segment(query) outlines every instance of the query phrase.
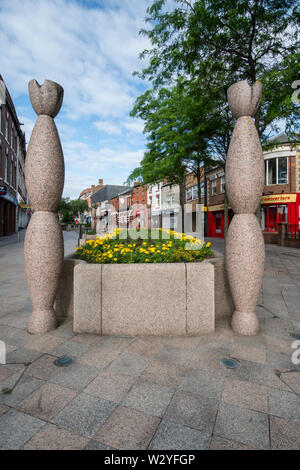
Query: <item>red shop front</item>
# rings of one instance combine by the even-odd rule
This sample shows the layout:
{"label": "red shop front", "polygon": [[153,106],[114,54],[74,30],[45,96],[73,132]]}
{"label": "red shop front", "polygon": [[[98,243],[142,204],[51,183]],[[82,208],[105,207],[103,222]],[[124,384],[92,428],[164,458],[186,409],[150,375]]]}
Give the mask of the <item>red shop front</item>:
{"label": "red shop front", "polygon": [[[215,237],[224,238],[224,204],[209,206],[207,210],[207,237]],[[229,204],[228,213],[228,222],[229,224],[233,216],[233,212]]]}
{"label": "red shop front", "polygon": [[274,194],[261,197],[261,222],[262,230],[267,233],[274,233],[278,232],[278,225],[281,221],[287,224],[289,233],[298,233],[300,225],[300,193],[295,193],[291,194]]}
{"label": "red shop front", "polygon": [[[261,197],[261,225],[263,232],[270,233],[278,233],[278,222],[286,222],[288,231],[291,234],[298,234],[300,230],[300,193],[284,194],[274,194]],[[209,206],[207,210],[207,227],[208,237],[217,237],[224,238],[224,204],[218,204],[220,205]],[[228,218],[230,223],[233,216],[233,213],[229,205]]]}

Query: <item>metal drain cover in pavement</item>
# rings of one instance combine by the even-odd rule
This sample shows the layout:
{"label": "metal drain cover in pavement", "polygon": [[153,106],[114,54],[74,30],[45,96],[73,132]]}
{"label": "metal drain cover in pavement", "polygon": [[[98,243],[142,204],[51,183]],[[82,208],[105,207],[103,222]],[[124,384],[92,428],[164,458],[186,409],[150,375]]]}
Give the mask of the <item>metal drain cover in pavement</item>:
{"label": "metal drain cover in pavement", "polygon": [[231,358],[224,358],[220,360],[220,364],[229,369],[233,369],[237,368],[240,364],[238,360]]}
{"label": "metal drain cover in pavement", "polygon": [[300,333],[292,333],[289,335],[295,339],[300,340]]}
{"label": "metal drain cover in pavement", "polygon": [[73,359],[70,357],[66,356],[62,356],[60,357],[54,361],[54,364],[59,367],[66,367],[72,364],[73,363]]}

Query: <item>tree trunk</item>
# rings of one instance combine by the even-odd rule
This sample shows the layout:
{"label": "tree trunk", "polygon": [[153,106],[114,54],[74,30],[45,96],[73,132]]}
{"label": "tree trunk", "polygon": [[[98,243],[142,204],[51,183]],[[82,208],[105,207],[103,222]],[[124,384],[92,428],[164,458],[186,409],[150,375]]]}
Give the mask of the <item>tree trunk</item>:
{"label": "tree trunk", "polygon": [[[259,126],[260,108],[259,108],[256,113],[255,118],[255,125],[260,138]],[[260,225],[261,225],[261,204],[260,201],[258,207],[256,211],[256,216]]]}
{"label": "tree trunk", "polygon": [[204,205],[206,209],[205,208],[204,217],[204,237],[207,237],[207,207],[208,203],[207,190],[207,184],[206,169],[204,169]]}
{"label": "tree trunk", "polygon": [[185,176],[184,176],[179,185],[180,195],[179,193],[180,198],[181,216],[181,222],[182,224],[181,229],[182,233],[184,233],[184,207],[186,200],[186,183]]}
{"label": "tree trunk", "polygon": [[201,176],[200,167],[198,166],[196,175],[197,179],[198,195],[198,204],[201,204],[202,203],[201,198]]}

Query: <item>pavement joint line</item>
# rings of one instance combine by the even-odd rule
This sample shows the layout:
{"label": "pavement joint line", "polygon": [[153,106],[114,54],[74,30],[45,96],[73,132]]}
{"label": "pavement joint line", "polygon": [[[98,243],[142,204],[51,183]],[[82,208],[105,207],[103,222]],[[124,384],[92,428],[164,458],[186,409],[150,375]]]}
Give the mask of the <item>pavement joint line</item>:
{"label": "pavement joint line", "polygon": [[285,371],[281,371],[275,372],[275,375],[290,389],[292,393],[294,393],[296,396],[300,396],[300,394],[293,389],[289,384],[285,382],[281,376],[283,374],[291,373],[295,373],[300,372],[300,370],[287,370]]}

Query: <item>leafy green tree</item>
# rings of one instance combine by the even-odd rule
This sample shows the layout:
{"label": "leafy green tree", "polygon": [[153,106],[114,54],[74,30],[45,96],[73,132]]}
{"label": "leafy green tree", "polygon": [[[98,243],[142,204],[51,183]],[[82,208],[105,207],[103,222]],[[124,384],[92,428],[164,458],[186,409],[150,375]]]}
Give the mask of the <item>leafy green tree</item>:
{"label": "leafy green tree", "polygon": [[70,198],[61,198],[61,199],[57,208],[56,211],[59,215],[61,215],[66,212],[68,212],[69,208],[69,204]]}
{"label": "leafy green tree", "polygon": [[186,200],[185,180],[187,172],[192,172],[197,177],[199,196],[199,201],[201,196],[200,189],[200,178],[201,166],[212,161],[208,154],[208,139],[213,135],[215,127],[219,119],[211,103],[204,94],[199,91],[198,83],[189,83],[189,86],[182,79],[172,88],[165,88],[148,90],[137,99],[131,115],[141,117],[145,122],[144,130],[147,135],[147,150],[139,168],[135,169],[129,177],[130,182],[141,177],[144,183],[152,183],[166,179],[171,183],[180,185],[180,201],[182,212],[182,224],[183,222],[183,211]]}
{"label": "leafy green tree", "polygon": [[[168,11],[166,0],[155,0],[147,10],[146,22],[150,27],[140,32],[149,38],[152,46],[141,53],[141,58],[149,58],[149,64],[139,73],[135,72],[140,78],[150,80],[154,89],[173,86],[184,78],[186,89],[191,89],[194,83],[200,83],[199,92],[205,95],[207,100],[214,100],[215,115],[220,117],[209,143],[209,147],[216,159],[225,161],[233,125],[227,106],[226,89],[237,80],[246,79],[253,83],[259,78],[263,84],[262,106],[255,117],[255,123],[262,140],[266,141],[270,134],[278,131],[284,120],[286,131],[291,134],[299,130],[299,106],[292,101],[292,83],[298,78],[299,68],[299,0],[176,0],[176,7]],[[196,107],[186,107],[192,115]],[[140,99],[145,100],[145,93]],[[204,140],[206,149],[208,141]]]}
{"label": "leafy green tree", "polygon": [[[293,113],[299,116],[299,108],[292,101],[292,82],[297,79],[297,62],[299,65],[299,0],[176,0],[177,7],[168,12],[165,0],[155,0],[147,10],[146,23],[151,27],[140,31],[151,40],[152,47],[140,53],[142,58],[149,58],[149,65],[137,74],[142,78],[147,78],[157,87],[183,76],[196,77],[203,74],[205,66],[210,67],[214,74],[209,74],[212,87],[227,87],[236,81],[246,79],[253,83],[259,79],[270,89],[264,94],[262,110],[256,114],[256,125],[261,135],[272,122],[290,116],[290,123],[294,122]],[[271,94],[274,85],[281,83],[280,92]],[[261,116],[262,111],[266,118]],[[223,83],[219,82],[221,76]]]}
{"label": "leafy green tree", "polygon": [[57,209],[57,213],[61,216],[62,216],[62,222],[65,223],[69,223],[71,219],[71,217],[76,217],[88,210],[88,204],[86,200],[77,199],[75,200],[70,200],[70,198],[62,198],[59,204]]}
{"label": "leafy green tree", "polygon": [[89,209],[88,206],[88,202],[85,200],[80,199],[76,199],[74,200],[70,200],[69,205],[69,209],[73,216],[79,216]]}

